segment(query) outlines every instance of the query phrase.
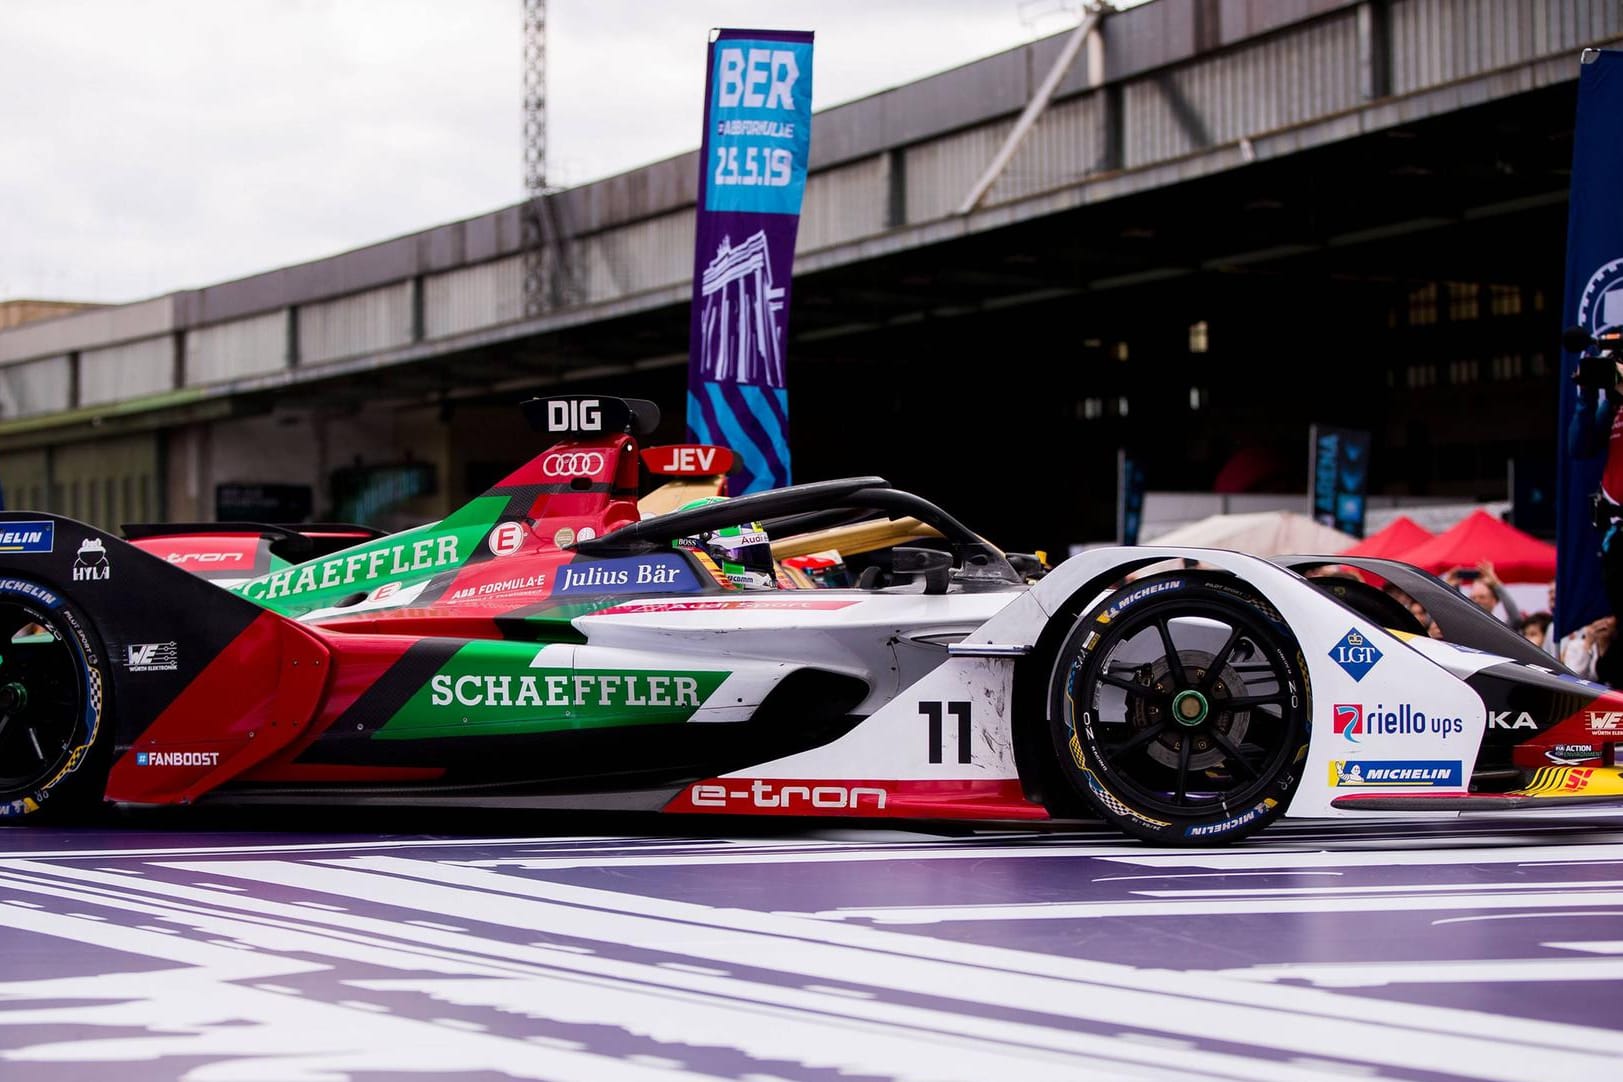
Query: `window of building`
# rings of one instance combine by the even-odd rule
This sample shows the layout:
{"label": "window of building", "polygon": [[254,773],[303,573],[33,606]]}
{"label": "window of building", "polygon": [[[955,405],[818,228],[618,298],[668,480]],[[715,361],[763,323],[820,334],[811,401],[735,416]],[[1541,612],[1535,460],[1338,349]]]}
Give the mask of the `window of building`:
{"label": "window of building", "polygon": [[1480,318],[1480,289],[1478,283],[1466,282],[1448,282],[1447,286],[1448,296],[1448,316],[1451,321],[1468,321]]}
{"label": "window of building", "polygon": [[1518,354],[1498,354],[1491,359],[1490,370],[1492,379],[1498,381],[1518,380],[1523,377],[1525,365],[1522,356]]}
{"label": "window of building", "polygon": [[1412,389],[1419,389],[1435,386],[1437,382],[1437,367],[1432,364],[1411,365],[1407,371],[1406,378],[1408,387]]}
{"label": "window of building", "polygon": [[1478,361],[1474,359],[1456,360],[1449,363],[1448,370],[1448,382],[1457,385],[1465,385],[1477,382],[1480,372],[1480,366]]}
{"label": "window of building", "polygon": [[1189,328],[1188,345],[1189,352],[1193,354],[1203,354],[1209,351],[1209,330],[1207,322],[1203,320],[1191,324]]}
{"label": "window of building", "polygon": [[1492,284],[1489,288],[1490,294],[1489,309],[1492,316],[1505,316],[1521,314],[1522,309],[1522,296],[1520,287],[1516,285]]}
{"label": "window of building", "polygon": [[1438,292],[1435,282],[1410,290],[1408,302],[1408,321],[1410,325],[1427,325],[1436,323],[1438,318]]}

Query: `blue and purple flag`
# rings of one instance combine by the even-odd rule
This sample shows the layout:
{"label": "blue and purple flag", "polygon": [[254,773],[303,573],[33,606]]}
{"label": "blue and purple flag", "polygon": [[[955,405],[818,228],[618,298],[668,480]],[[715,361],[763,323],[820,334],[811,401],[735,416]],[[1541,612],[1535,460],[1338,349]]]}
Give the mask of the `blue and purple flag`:
{"label": "blue and purple flag", "polygon": [[691,322],[687,429],[690,442],[730,446],[741,465],[728,489],[735,494],[784,486],[791,483],[785,348],[792,265],[809,155],[812,83],[812,32],[720,29],[709,48],[704,133],[701,150]]}
{"label": "blue and purple flag", "polygon": [[[1587,51],[1580,72],[1571,178],[1563,327],[1582,325],[1591,332],[1623,321],[1623,51]],[[1576,459],[1566,439],[1578,401],[1576,387],[1566,376],[1577,366],[1577,355],[1563,352],[1560,385],[1558,481],[1556,631],[1561,636],[1608,613],[1599,554],[1600,533],[1592,523],[1589,498],[1598,489],[1606,456]]]}

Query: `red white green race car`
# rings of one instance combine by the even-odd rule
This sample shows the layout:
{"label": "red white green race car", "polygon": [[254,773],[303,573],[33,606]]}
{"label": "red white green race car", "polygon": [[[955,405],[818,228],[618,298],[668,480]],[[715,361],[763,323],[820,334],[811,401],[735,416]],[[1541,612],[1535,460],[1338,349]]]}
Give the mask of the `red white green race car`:
{"label": "red white green race car", "polygon": [[[386,536],[348,527],[139,527],[123,540],[58,515],[0,513],[0,815],[26,819],[97,805],[277,801],[450,803],[679,813],[1008,820],[1095,815],[1140,838],[1173,845],[1235,841],[1284,814],[1327,818],[1379,811],[1507,810],[1582,802],[1623,803],[1615,749],[1623,739],[1623,696],[1578,679],[1433,577],[1401,564],[1311,556],[1271,562],[1227,551],[1123,547],[1085,552],[1044,575],[1034,559],[1004,553],[941,509],[874,476],[826,481],[642,515],[638,436],[652,430],[658,411],[642,401],[577,396],[526,403],[533,425],[559,442],[442,521]],[[816,554],[846,566],[854,586],[809,589],[807,576],[780,570]],[[669,473],[698,473],[715,448],[660,449]],[[1446,636],[1438,641],[1382,585],[1418,601]],[[1363,578],[1306,578],[1297,572],[1330,562],[1355,565]]]}

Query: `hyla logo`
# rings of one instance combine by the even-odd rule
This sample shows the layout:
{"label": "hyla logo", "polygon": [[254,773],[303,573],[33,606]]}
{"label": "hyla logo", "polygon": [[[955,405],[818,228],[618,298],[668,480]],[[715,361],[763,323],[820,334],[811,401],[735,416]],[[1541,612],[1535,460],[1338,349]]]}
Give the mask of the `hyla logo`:
{"label": "hyla logo", "polygon": [[1328,654],[1354,681],[1359,681],[1381,660],[1382,654],[1375,646],[1368,643],[1362,634],[1355,629],[1350,629]]}
{"label": "hyla logo", "polygon": [[110,566],[103,542],[96,538],[85,538],[79,548],[71,572],[74,581],[102,581],[110,579]]}
{"label": "hyla logo", "polygon": [[1359,742],[1357,734],[1363,732],[1363,707],[1359,704],[1335,704],[1333,708],[1334,712],[1334,732],[1345,737],[1350,742]]}

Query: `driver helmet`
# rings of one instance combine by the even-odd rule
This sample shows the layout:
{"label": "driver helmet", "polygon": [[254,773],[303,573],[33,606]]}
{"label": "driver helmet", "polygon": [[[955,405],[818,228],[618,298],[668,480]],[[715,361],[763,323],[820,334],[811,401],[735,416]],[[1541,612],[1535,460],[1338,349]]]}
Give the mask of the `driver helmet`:
{"label": "driver helmet", "polygon": [[[726,527],[676,539],[672,546],[691,552],[709,565],[722,581],[739,589],[776,589],[778,584],[769,535],[759,522]],[[708,497],[685,504],[677,510],[686,510],[724,501],[726,497]]]}

